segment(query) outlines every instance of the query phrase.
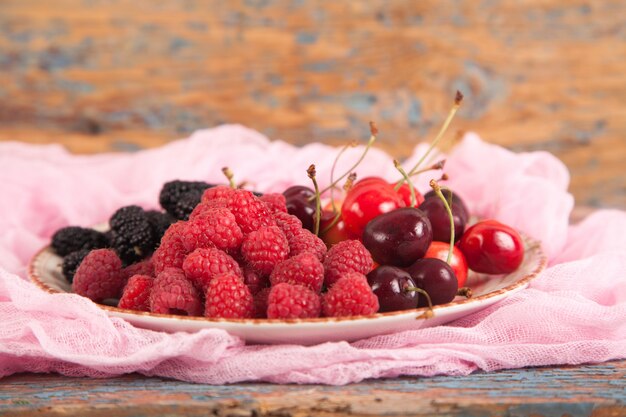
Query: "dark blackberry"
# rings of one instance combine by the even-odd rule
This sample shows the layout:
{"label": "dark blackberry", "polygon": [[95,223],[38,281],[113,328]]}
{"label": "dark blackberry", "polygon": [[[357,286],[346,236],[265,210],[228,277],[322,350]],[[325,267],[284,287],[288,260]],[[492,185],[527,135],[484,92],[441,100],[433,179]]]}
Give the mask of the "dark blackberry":
{"label": "dark blackberry", "polygon": [[176,220],[167,213],[162,212],[154,210],[149,210],[151,211],[146,211],[146,215],[151,226],[155,243],[155,250],[159,245],[161,239],[168,227]]}
{"label": "dark blackberry", "polygon": [[213,185],[204,182],[196,181],[197,182],[175,180],[167,183],[165,183],[160,193],[159,200],[161,205],[170,215],[179,220],[187,220],[191,212],[200,201],[202,194],[205,190]]}
{"label": "dark blackberry", "polygon": [[152,253],[156,244],[152,228],[149,221],[146,213],[140,206],[128,206],[118,209],[109,220],[112,233],[112,245],[125,265],[135,262],[144,258]]}
{"label": "dark blackberry", "polygon": [[63,258],[62,266],[62,270],[63,274],[69,283],[73,282],[74,275],[78,267],[82,261],[92,249],[82,249],[71,253],[67,255]]}
{"label": "dark blackberry", "polygon": [[51,247],[59,256],[65,256],[80,249],[93,249],[104,248],[108,246],[108,241],[103,233],[91,229],[74,226],[69,226],[58,230],[52,237]]}

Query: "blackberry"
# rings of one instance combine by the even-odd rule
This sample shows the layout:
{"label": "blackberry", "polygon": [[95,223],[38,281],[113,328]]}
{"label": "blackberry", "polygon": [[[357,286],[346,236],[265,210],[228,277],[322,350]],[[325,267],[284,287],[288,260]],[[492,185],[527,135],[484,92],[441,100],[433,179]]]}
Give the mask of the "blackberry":
{"label": "blackberry", "polygon": [[52,237],[51,247],[59,256],[65,256],[73,252],[83,249],[93,249],[104,248],[108,246],[109,242],[104,234],[95,230],[91,229],[74,226],[69,226],[58,230]]}
{"label": "blackberry", "polygon": [[164,184],[159,197],[159,201],[161,205],[170,215],[179,220],[188,220],[190,214],[193,209],[200,202],[202,194],[206,189],[214,185],[199,181],[194,182],[188,181],[175,180]]}
{"label": "blackberry", "polygon": [[127,265],[142,259],[151,254],[156,245],[155,237],[147,214],[141,207],[132,205],[118,209],[109,220],[112,233],[112,245],[125,265]]}
{"label": "blackberry", "polygon": [[155,243],[154,250],[158,247],[161,239],[168,227],[176,220],[167,213],[162,212],[154,210],[146,211],[147,219],[151,226]]}
{"label": "blackberry", "polygon": [[63,259],[62,266],[62,270],[63,274],[69,283],[73,282],[74,275],[79,266],[82,261],[92,249],[82,249],[71,253],[67,255]]}

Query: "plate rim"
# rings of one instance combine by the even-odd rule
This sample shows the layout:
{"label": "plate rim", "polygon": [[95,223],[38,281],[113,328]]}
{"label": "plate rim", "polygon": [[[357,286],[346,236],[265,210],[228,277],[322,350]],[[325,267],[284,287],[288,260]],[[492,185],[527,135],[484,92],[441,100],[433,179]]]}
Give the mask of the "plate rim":
{"label": "plate rim", "polygon": [[[108,312],[120,314],[129,314],[134,316],[159,318],[177,321],[193,321],[209,323],[225,323],[257,325],[292,325],[308,323],[345,322],[360,320],[373,320],[388,317],[413,314],[418,319],[428,319],[423,314],[427,309],[426,307],[365,315],[338,317],[322,317],[302,319],[220,318],[211,318],[200,316],[185,316],[146,312],[120,308],[93,302],[97,307]],[[476,303],[524,288],[547,267],[547,257],[542,249],[541,242],[524,234],[520,233],[525,244],[525,254],[528,249],[532,249],[538,252],[539,259],[536,267],[522,278],[507,286],[475,297],[455,300],[445,304],[437,305],[432,307],[434,314],[438,310],[470,303]],[[76,294],[72,292],[61,291],[47,285],[41,278],[36,268],[42,255],[47,252],[52,252],[50,245],[46,245],[35,253],[29,261],[27,268],[27,277],[41,289],[51,294]]]}

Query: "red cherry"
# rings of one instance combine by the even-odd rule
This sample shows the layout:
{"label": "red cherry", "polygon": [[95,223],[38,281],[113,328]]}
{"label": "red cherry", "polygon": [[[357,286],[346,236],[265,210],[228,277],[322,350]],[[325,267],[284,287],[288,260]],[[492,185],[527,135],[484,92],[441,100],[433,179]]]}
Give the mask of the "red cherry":
{"label": "red cherry", "polygon": [[346,230],[351,237],[356,239],[360,239],[364,229],[368,222],[377,216],[405,206],[401,196],[395,192],[394,188],[386,182],[375,179],[371,179],[366,182],[358,183],[347,193],[341,209]]}
{"label": "red cherry", "polygon": [[466,230],[458,244],[459,248],[465,256],[469,268],[477,272],[492,274],[504,274],[513,272],[518,268],[524,258],[524,245],[519,233],[512,228],[495,220],[486,220],[477,223]]}
{"label": "red cherry", "polygon": [[[340,218],[332,227],[323,233],[319,234],[321,238],[328,247],[330,247],[335,244],[344,240],[348,240],[350,237],[345,229],[345,225],[344,220]],[[320,230],[324,231],[334,221],[334,216],[329,219],[323,215],[320,227]]]}
{"label": "red cherry", "polygon": [[[410,188],[405,181],[397,191],[397,193],[401,196],[407,207],[411,207],[411,195]],[[419,206],[424,200],[424,196],[416,189],[414,189],[416,202],[415,207],[419,207]],[[394,186],[396,185],[392,184]]]}
{"label": "red cherry", "polygon": [[[457,278],[459,288],[460,287],[464,287],[467,279],[468,269],[467,262],[461,250],[455,246],[453,250],[452,256],[450,264]],[[446,262],[449,250],[449,243],[433,241],[424,256],[424,258],[435,258]]]}
{"label": "red cherry", "polygon": [[387,181],[380,177],[376,177],[372,176],[373,177],[366,177],[359,180],[353,185],[352,189],[363,186],[368,185],[372,185],[381,184],[388,185]]}

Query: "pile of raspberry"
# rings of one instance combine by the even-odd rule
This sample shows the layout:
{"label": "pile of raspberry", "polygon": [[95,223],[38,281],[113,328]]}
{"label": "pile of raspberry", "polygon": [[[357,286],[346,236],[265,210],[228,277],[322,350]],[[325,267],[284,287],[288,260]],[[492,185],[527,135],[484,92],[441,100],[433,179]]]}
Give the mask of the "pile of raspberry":
{"label": "pile of raspberry", "polygon": [[371,255],[358,239],[343,241],[328,249],[322,240],[305,228],[297,217],[288,214],[283,194],[265,194],[259,197],[250,191],[219,185],[194,192],[194,202],[176,206],[174,198],[170,203],[183,213],[184,220],[179,220],[168,227],[151,257],[126,266],[115,250],[107,248],[91,249],[75,271],[72,284],[73,291],[97,302],[119,298],[118,307],[156,313],[219,318],[254,318],[287,319],[365,315],[376,313],[379,308],[378,300],[367,282],[366,275],[374,267]]}

